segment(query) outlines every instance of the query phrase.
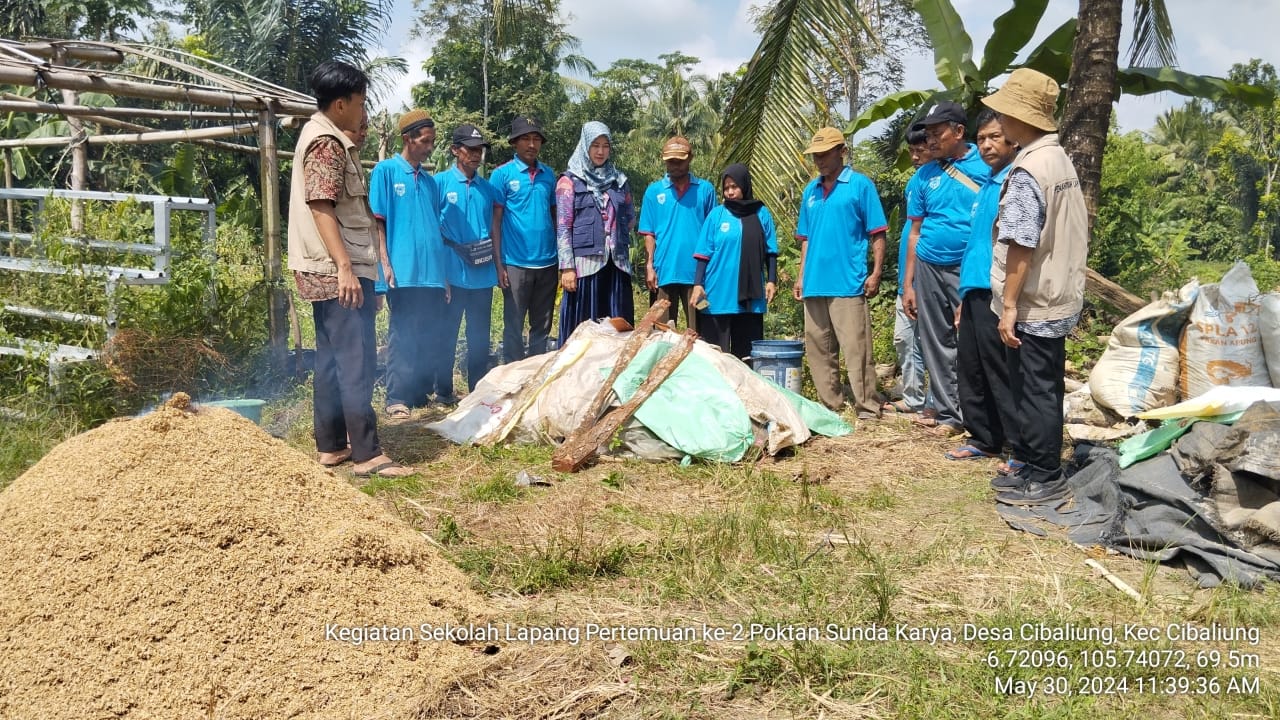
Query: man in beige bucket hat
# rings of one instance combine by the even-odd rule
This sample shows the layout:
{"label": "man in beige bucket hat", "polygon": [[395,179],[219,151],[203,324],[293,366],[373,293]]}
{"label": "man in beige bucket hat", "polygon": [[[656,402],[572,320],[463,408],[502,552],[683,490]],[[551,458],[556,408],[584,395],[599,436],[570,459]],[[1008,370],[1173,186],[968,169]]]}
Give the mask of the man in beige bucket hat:
{"label": "man in beige bucket hat", "polygon": [[1020,426],[1013,457],[1025,458],[1026,465],[1015,473],[992,480],[999,502],[1018,505],[1060,505],[1070,493],[1061,465],[1065,355],[1065,337],[1078,321],[1083,303],[1088,245],[1088,216],[1077,173],[1059,142],[1054,117],[1059,85],[1045,74],[1028,69],[1017,69],[1001,89],[982,102],[1000,115],[1005,136],[1022,148],[1014,160],[1001,193],[999,216],[993,232],[994,247],[991,271],[992,311],[1000,318],[998,328],[1007,353],[1012,406]]}

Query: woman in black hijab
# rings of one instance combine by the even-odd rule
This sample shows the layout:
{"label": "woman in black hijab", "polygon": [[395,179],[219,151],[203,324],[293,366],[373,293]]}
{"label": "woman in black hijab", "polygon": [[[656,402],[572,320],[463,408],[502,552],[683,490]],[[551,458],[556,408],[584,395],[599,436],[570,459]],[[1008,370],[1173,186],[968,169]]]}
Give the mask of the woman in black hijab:
{"label": "woman in black hijab", "polygon": [[763,315],[776,290],[776,261],[778,250],[775,224],[767,208],[753,196],[749,170],[743,164],[734,164],[726,168],[720,180],[724,204],[713,209],[704,222],[695,251],[697,267],[691,301],[698,306],[698,327],[703,339],[740,358],[749,356],[753,341],[763,339]]}

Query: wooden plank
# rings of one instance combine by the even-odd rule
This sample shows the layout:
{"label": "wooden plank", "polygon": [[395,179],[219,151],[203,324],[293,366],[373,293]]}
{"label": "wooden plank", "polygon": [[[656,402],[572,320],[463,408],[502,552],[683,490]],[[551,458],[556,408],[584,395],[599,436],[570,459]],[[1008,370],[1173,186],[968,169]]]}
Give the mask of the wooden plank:
{"label": "wooden plank", "polygon": [[621,350],[610,374],[590,403],[575,434],[583,432],[597,421],[603,412],[612,393],[612,385],[639,352],[659,319],[665,317],[671,303],[665,299],[658,299],[649,309]]}
{"label": "wooden plank", "polygon": [[655,364],[644,381],[633,396],[621,406],[609,412],[597,423],[585,429],[579,429],[558,448],[553,456],[552,465],[555,470],[562,472],[575,472],[586,464],[596,453],[599,447],[610,439],[618,430],[661,385],[691,352],[698,334],[689,329],[683,335],[680,342]]}

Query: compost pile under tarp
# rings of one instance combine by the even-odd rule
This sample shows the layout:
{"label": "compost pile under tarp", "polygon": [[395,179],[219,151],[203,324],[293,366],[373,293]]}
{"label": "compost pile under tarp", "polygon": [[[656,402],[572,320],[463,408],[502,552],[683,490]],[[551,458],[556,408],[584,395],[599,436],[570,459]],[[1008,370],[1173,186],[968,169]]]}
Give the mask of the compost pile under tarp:
{"label": "compost pile under tarp", "polygon": [[413,626],[488,620],[485,604],[469,590],[466,576],[440,557],[412,528],[307,456],[270,436],[229,410],[164,408],[141,418],[111,422],[60,444],[0,495],[0,699],[0,717],[25,718],[403,718],[438,700],[456,678],[483,667],[483,654],[449,642],[347,642],[330,639],[325,627]]}
{"label": "compost pile under tarp", "polygon": [[1139,559],[1183,564],[1203,588],[1226,581],[1249,587],[1265,579],[1280,579],[1280,403],[1255,402],[1231,425],[1203,420],[1177,429],[1186,432],[1167,451],[1122,469],[1115,451],[1088,445],[1078,446],[1075,460],[1080,469],[1071,475],[1072,500],[1028,509],[998,504],[998,512],[1012,527],[1040,535],[1046,534],[1037,521],[1045,521],[1066,528],[1072,542],[1109,547]]}
{"label": "compost pile under tarp", "polygon": [[[806,442],[814,432],[832,436],[846,434],[852,430],[834,413],[759,376],[737,358],[699,340],[690,353],[617,435],[617,450],[652,459],[690,457],[729,462],[740,460],[754,444],[768,454]],[[632,331],[619,331],[609,322],[590,322],[580,325],[558,351],[494,368],[447,418],[426,427],[455,442],[484,444],[509,439],[519,443],[561,442],[581,426],[592,399],[603,384]],[[630,398],[659,359],[681,339],[677,334],[667,331],[652,334],[612,387],[623,403]]]}

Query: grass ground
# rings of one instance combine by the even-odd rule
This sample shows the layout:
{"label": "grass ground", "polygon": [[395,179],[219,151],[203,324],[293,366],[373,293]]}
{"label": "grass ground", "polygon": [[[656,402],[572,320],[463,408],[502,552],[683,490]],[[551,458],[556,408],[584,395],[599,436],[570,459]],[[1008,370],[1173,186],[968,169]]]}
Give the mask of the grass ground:
{"label": "grass ground", "polygon": [[[467,573],[511,627],[628,627],[641,638],[503,644],[488,676],[464,679],[432,717],[771,718],[986,718],[1207,718],[1280,717],[1279,590],[1197,589],[1182,570],[1092,553],[1143,596],[1140,603],[1119,592],[1085,565],[1086,553],[1061,539],[1039,539],[1010,530],[995,514],[987,483],[994,464],[943,460],[948,443],[919,435],[902,419],[867,422],[848,438],[816,439],[789,457],[743,466],[605,461],[573,476],[552,472],[549,447],[458,448],[423,428],[442,412],[429,410],[381,428],[386,451],[423,471],[407,480],[350,481],[389,505]],[[1258,629],[1261,642],[1172,642],[1165,628],[1183,623]],[[275,413],[275,423],[297,447],[309,451],[309,406],[302,392]],[[1115,640],[1020,639],[1023,628],[1111,630]],[[642,634],[687,627],[693,637],[663,640]],[[1154,639],[1125,638],[1125,627],[1158,628]],[[514,479],[521,470],[550,484],[522,487]],[[1011,640],[973,637],[979,630]]]}

